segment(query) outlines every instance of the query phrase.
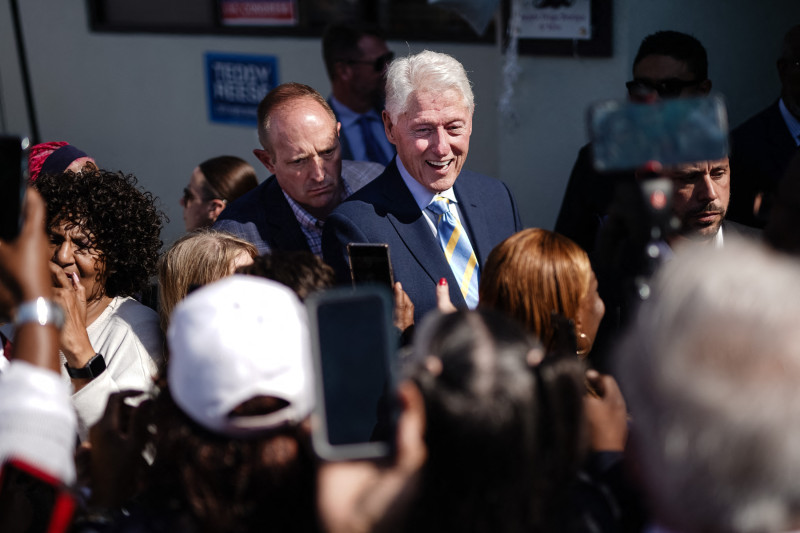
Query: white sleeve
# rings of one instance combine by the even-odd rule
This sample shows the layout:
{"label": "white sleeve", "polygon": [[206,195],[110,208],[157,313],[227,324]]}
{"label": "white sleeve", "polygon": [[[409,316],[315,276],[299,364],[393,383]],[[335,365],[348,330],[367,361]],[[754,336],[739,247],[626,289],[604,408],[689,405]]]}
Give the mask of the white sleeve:
{"label": "white sleeve", "polygon": [[0,463],[11,457],[24,460],[68,484],[74,483],[76,476],[73,456],[76,442],[76,415],[71,403],[71,386],[63,382],[59,374],[15,359],[0,376]]}

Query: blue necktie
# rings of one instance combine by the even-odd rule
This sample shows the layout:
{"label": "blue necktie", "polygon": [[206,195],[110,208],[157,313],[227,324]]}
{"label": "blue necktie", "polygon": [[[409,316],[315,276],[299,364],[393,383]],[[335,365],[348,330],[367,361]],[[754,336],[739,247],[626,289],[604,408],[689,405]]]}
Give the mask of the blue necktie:
{"label": "blue necktie", "polygon": [[446,198],[437,195],[428,207],[431,211],[437,215],[437,229],[438,239],[447,260],[460,287],[461,292],[469,308],[473,309],[477,306],[478,300],[479,269],[476,256],[471,245],[467,234],[460,222],[451,212],[449,208],[450,201]]}
{"label": "blue necktie", "polygon": [[381,147],[378,141],[373,134],[370,122],[375,119],[367,115],[361,115],[357,121],[361,131],[363,143],[366,150],[366,156],[368,160],[379,163],[385,166],[389,163],[389,159]]}

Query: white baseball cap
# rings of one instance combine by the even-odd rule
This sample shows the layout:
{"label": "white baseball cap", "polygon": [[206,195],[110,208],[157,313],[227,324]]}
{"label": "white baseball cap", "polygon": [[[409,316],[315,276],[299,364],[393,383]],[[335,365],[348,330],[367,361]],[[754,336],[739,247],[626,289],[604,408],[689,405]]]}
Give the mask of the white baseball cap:
{"label": "white baseball cap", "polygon": [[[288,288],[276,282],[252,276],[234,275],[208,285],[190,294],[174,309],[167,334],[170,355],[167,372],[169,389],[176,404],[193,420],[210,431],[231,436],[242,436],[302,421],[311,414],[314,404],[314,387],[306,312],[296,295]],[[231,411],[246,401],[259,396],[275,397],[287,401],[288,405],[270,414],[253,416],[230,416]]]}

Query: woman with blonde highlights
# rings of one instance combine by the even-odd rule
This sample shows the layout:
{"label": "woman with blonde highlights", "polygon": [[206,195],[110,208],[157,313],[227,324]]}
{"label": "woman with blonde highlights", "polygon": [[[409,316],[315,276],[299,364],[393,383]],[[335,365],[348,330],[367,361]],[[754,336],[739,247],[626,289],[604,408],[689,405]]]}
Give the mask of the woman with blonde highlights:
{"label": "woman with blonde highlights", "polygon": [[160,259],[158,267],[161,326],[165,332],[169,322],[169,316],[176,305],[193,289],[233,274],[237,267],[251,264],[258,253],[253,244],[223,232],[205,229],[187,234],[174,243]]}
{"label": "woman with blonde highlights", "polygon": [[498,310],[518,320],[530,331],[538,336],[545,347],[550,347],[555,333],[550,314],[556,312],[573,321],[575,326],[579,355],[586,355],[590,350],[605,309],[604,305],[597,292],[597,282],[586,252],[567,237],[542,229],[534,228],[521,231],[508,238],[493,249],[481,274],[480,293],[480,307]]}

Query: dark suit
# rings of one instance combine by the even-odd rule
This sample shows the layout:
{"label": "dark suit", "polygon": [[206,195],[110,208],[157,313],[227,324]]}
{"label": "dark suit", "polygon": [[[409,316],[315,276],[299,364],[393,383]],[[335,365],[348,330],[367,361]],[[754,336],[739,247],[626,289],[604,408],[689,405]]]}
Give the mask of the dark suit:
{"label": "dark suit", "polygon": [[[345,245],[352,242],[388,243],[396,281],[400,281],[415,306],[415,321],[419,320],[425,313],[436,307],[435,286],[442,277],[448,280],[451,299],[456,307],[466,307],[457,282],[438,242],[413,196],[404,183],[394,160],[379,177],[342,203],[327,219],[323,233],[323,257],[335,270],[340,281],[345,282],[350,279]],[[499,181],[477,173],[462,171],[455,183],[454,190],[460,214],[481,268],[492,249],[503,240],[522,228],[516,204],[506,185]]]}
{"label": "dark suit", "polygon": [[[259,254],[264,254],[274,250],[297,251],[312,251],[292,209],[274,175],[255,188],[228,205],[222,212],[213,226],[214,229],[227,232],[252,243],[257,247]],[[380,174],[385,168],[381,165],[369,162],[342,161],[342,180],[346,182],[351,191],[356,191]]]}
{"label": "dark suit", "polygon": [[299,251],[310,251],[308,243],[295,216],[274,175],[226,207],[221,213],[213,227],[218,230],[225,231],[254,244],[261,254],[274,250]]}
{"label": "dark suit", "polygon": [[634,174],[630,172],[600,173],[593,168],[591,143],[581,148],[569,178],[555,226],[554,230],[572,240],[590,254],[596,249],[598,233],[602,225],[604,217],[608,215],[614,201],[618,183],[628,184],[634,181]]}
{"label": "dark suit", "polygon": [[[777,191],[777,185],[784,173],[791,158],[797,150],[797,146],[788,129],[776,101],[774,104],[752,117],[732,131],[730,136],[731,146],[731,198],[727,218],[749,226],[764,227],[773,196]],[[759,193],[764,193],[763,210],[767,212],[760,214],[757,219],[753,214],[753,203]]]}

